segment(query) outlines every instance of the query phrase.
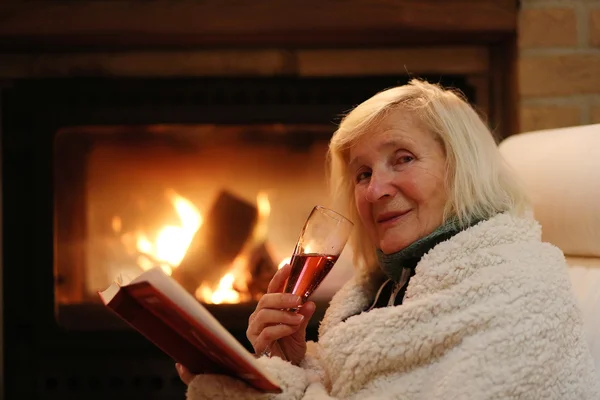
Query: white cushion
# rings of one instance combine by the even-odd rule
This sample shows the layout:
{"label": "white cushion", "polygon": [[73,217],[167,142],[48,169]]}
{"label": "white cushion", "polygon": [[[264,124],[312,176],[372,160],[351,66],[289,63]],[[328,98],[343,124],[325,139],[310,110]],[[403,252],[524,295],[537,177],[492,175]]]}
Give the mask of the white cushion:
{"label": "white cushion", "polygon": [[582,312],[585,332],[600,380],[600,124],[585,126],[532,132],[511,136],[500,144],[500,150],[506,160],[525,184],[526,189],[533,203],[534,216],[542,225],[543,239],[559,247],[565,253],[569,267],[569,272],[575,296]]}
{"label": "white cushion", "polygon": [[600,124],[577,127],[533,132],[511,136],[500,144],[500,150],[506,160],[515,170],[525,184],[533,203],[535,216],[542,225],[544,240],[554,244],[561,248],[566,255],[600,257]]}

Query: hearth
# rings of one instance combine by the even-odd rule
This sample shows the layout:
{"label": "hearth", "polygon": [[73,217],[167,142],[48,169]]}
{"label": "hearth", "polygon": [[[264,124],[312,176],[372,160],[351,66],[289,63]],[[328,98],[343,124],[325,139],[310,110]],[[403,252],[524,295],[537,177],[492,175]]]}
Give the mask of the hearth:
{"label": "hearth", "polygon": [[[182,283],[250,350],[245,334],[247,320],[271,275],[290,254],[303,221],[315,203],[326,203],[324,157],[328,140],[341,114],[378,91],[408,81],[406,76],[355,77],[79,78],[18,79],[7,82],[2,89],[3,271],[5,386],[7,398],[138,398],[153,399],[181,398],[184,388],[177,378],[172,361],[103,307],[95,294],[120,273],[133,275],[152,265],[160,265]],[[334,290],[347,278],[346,272],[334,275],[318,294],[319,312],[309,326],[309,339],[316,339],[318,323]],[[464,76],[425,76],[425,78],[461,89],[471,101],[477,102],[477,91]],[[348,254],[335,269],[351,272]]]}

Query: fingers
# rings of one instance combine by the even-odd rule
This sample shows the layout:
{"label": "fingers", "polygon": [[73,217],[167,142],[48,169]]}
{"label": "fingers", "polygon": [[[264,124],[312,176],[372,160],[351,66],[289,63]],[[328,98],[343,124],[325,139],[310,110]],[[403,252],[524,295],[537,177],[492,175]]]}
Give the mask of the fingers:
{"label": "fingers", "polygon": [[287,309],[294,308],[298,307],[301,303],[301,297],[288,293],[270,293],[262,296],[259,301],[256,310],[258,311],[265,308],[280,309]]}
{"label": "fingers", "polygon": [[291,266],[288,264],[286,264],[274,274],[274,275],[268,286],[267,293],[282,292],[284,289],[285,283],[290,274],[291,270]]}
{"label": "fingers", "polygon": [[301,300],[299,296],[291,295],[293,294],[276,293],[264,294],[259,301],[255,310],[249,317],[249,325],[253,323],[260,311],[264,309],[270,309],[283,310],[295,308],[301,304]]}
{"label": "fingers", "polygon": [[297,307],[301,303],[301,299],[297,296],[289,294],[277,293],[263,295],[258,304],[255,312],[250,315],[246,335],[250,342],[254,345],[256,338],[266,326],[279,324],[296,325],[300,324],[304,319],[297,314],[286,310]]}
{"label": "fingers", "polygon": [[255,353],[259,354],[265,351],[269,345],[277,340],[291,335],[297,331],[298,326],[281,325],[273,325],[266,328],[262,330],[260,334],[257,338],[254,344]]}
{"label": "fingers", "polygon": [[298,326],[303,322],[305,315],[288,311],[271,309],[263,309],[257,312],[256,316],[248,327],[247,332],[247,337],[252,337],[259,336],[262,331],[268,326],[282,324],[287,325]]}
{"label": "fingers", "polygon": [[177,363],[175,365],[179,376],[182,381],[187,385],[189,385],[195,376],[196,375],[192,374],[184,365]]}
{"label": "fingers", "polygon": [[255,311],[250,315],[249,319],[248,328],[246,332],[247,337],[256,349],[256,339],[267,326],[280,324],[296,326],[302,322],[303,318],[292,313],[283,310],[297,308],[302,302],[300,297],[295,295],[283,293],[286,281],[290,274],[291,270],[291,266],[287,263],[275,273],[268,286],[267,294],[263,295],[259,301]]}

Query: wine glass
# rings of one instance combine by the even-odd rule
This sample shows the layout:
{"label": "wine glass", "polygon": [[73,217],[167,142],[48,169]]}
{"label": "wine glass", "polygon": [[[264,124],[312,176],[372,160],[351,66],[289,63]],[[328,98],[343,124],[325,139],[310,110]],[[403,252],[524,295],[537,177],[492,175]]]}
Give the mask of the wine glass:
{"label": "wine glass", "polygon": [[310,296],[319,286],[335,264],[345,246],[353,227],[353,223],[339,213],[322,206],[315,206],[309,215],[302,229],[291,259],[291,272],[285,284],[284,293],[291,293],[301,297],[304,304]]}
{"label": "wine glass", "polygon": [[[353,227],[353,223],[342,215],[330,209],[317,205],[311,211],[302,229],[290,261],[291,271],[284,287],[284,293],[291,293],[301,297],[301,304],[304,304],[323,281],[335,264],[347,242]],[[270,356],[272,346],[277,346],[281,349],[277,340],[265,349],[265,354]],[[297,307],[289,311],[298,311]]]}

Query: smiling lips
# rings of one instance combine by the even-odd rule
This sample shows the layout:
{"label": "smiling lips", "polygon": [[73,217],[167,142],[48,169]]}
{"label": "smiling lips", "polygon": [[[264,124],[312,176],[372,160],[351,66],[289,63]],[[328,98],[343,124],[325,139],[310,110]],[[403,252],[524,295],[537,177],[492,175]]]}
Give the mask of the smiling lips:
{"label": "smiling lips", "polygon": [[380,224],[385,224],[394,222],[409,212],[411,210],[400,212],[401,211],[387,212],[378,215],[376,219],[377,223]]}

